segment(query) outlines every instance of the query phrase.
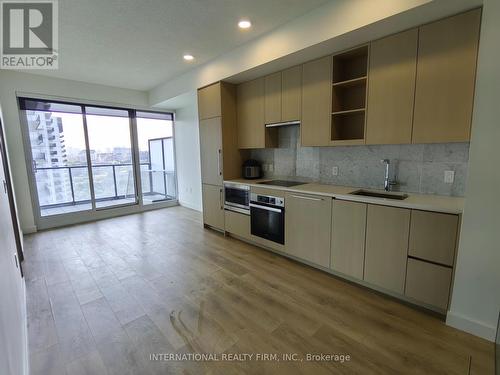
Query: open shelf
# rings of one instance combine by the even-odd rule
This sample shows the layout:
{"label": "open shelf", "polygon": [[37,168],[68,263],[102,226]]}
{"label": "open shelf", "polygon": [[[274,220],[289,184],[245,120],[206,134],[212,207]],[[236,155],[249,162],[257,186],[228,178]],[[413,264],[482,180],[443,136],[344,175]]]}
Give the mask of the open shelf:
{"label": "open shelf", "polygon": [[334,56],[333,59],[333,83],[339,83],[364,77],[367,75],[368,59],[368,46],[361,46],[363,47],[356,48]]}
{"label": "open shelf", "polygon": [[368,46],[362,46],[333,56],[332,107],[331,136],[331,140],[333,144],[360,144],[364,142],[365,134],[365,119],[367,88],[368,60]]}
{"label": "open shelf", "polygon": [[364,111],[353,111],[355,112],[340,113],[332,115],[332,119],[331,140],[334,141],[357,140],[364,140],[365,120],[365,116]]}
{"label": "open shelf", "polygon": [[366,76],[362,76],[362,77],[355,78],[346,80],[345,81],[335,82],[333,84],[334,87],[348,87],[361,85],[366,84],[367,77]]}
{"label": "open shelf", "polygon": [[332,115],[343,115],[357,113],[362,112],[364,113],[366,109],[364,108],[356,108],[358,109],[354,109],[341,111],[332,112]]}

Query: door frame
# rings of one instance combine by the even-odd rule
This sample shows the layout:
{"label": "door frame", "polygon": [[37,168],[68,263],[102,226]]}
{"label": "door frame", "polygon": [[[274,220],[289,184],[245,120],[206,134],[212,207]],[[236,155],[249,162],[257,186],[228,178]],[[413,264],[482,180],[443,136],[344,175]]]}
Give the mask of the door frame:
{"label": "door frame", "polygon": [[[178,205],[177,166],[175,155],[175,114],[171,111],[151,110],[151,108],[123,106],[90,101],[71,99],[16,92],[16,98],[20,120],[28,182],[35,223],[37,230],[42,230],[125,215]],[[33,170],[33,159],[27,119],[20,107],[20,102],[22,98],[76,105],[81,106],[87,150],[87,164],[91,194],[92,209],[48,216],[41,216],[37,187]],[[95,207],[95,194],[92,179],[92,174],[87,126],[85,112],[85,106],[125,110],[129,113],[129,124],[131,138],[132,156],[132,164],[134,173],[135,195],[135,202],[100,208]],[[174,163],[176,170],[175,180],[177,196],[174,200],[157,202],[153,204],[144,205],[142,197],[142,189],[140,171],[140,162],[138,145],[136,111],[156,113],[163,113],[172,115],[172,134],[174,145]]]}
{"label": "door frame", "polygon": [[3,126],[2,117],[0,113],[0,152],[2,157],[5,180],[7,187],[7,195],[8,197],[10,210],[16,245],[16,248],[19,265],[19,269],[22,277],[24,276],[23,273],[22,263],[24,260],[23,243],[21,237],[21,232],[18,219],[16,204],[15,205],[13,186],[10,172],[10,168],[8,160],[4,130]]}

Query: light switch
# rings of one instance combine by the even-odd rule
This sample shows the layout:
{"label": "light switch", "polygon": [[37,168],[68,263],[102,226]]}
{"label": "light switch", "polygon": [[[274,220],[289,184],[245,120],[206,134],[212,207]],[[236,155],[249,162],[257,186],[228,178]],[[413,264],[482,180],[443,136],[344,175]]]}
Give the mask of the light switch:
{"label": "light switch", "polygon": [[338,166],[333,166],[332,169],[332,174],[333,176],[337,176],[339,171],[339,170]]}
{"label": "light switch", "polygon": [[444,172],[444,182],[446,183],[450,183],[450,184],[454,182],[454,173],[456,172],[449,170],[448,170]]}

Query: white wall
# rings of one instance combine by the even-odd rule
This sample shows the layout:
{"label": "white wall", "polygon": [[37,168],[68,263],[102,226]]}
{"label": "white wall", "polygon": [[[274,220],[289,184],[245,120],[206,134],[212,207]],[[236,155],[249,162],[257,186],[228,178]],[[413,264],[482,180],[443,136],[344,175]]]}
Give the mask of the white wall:
{"label": "white wall", "polygon": [[461,237],[457,262],[455,280],[450,311],[447,320],[448,324],[493,341],[500,307],[500,213],[500,152],[497,147],[500,140],[500,107],[498,101],[500,90],[500,51],[497,44],[500,39],[500,30],[498,23],[500,16],[500,2],[496,0],[485,0],[483,12],[473,123],[465,206],[461,231]]}
{"label": "white wall", "polygon": [[22,140],[20,120],[16,98],[16,92],[21,92],[70,98],[85,101],[102,101],[110,104],[144,106],[148,106],[147,94],[143,92],[100,85],[90,84],[74,81],[52,78],[30,74],[13,72],[2,70],[0,74],[0,103],[3,113],[6,141],[9,147],[9,156],[14,187],[16,192],[16,197],[20,224],[23,232],[27,233],[35,231],[35,224],[29,189],[26,165]]}
{"label": "white wall", "polygon": [[176,109],[175,126],[177,172],[179,195],[179,203],[184,206],[200,211],[202,210],[201,179],[200,154],[197,101],[196,92],[191,92],[183,102],[183,107]]}
{"label": "white wall", "polygon": [[480,5],[482,0],[337,0],[327,2],[322,6],[277,28],[262,36],[226,53],[167,82],[160,84],[149,92],[151,105],[156,105],[164,101],[200,87],[237,75],[241,79],[246,80],[275,71],[344,49],[427,22]]}

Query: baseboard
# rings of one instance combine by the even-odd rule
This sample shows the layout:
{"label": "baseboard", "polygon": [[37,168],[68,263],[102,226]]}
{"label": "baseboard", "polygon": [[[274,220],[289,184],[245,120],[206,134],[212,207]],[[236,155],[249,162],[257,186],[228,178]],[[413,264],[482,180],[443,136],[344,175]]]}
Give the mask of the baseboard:
{"label": "baseboard", "polygon": [[181,201],[179,201],[179,204],[184,207],[192,209],[197,211],[202,212],[202,208],[189,202]]}
{"label": "baseboard", "polygon": [[23,235],[24,234],[29,234],[36,233],[37,231],[37,227],[35,226],[28,226],[30,227],[26,227],[22,228]]}
{"label": "baseboard", "polygon": [[477,321],[456,313],[449,311],[447,315],[446,322],[447,325],[480,337],[492,342],[495,340],[496,332],[496,327],[490,326],[482,322]]}

